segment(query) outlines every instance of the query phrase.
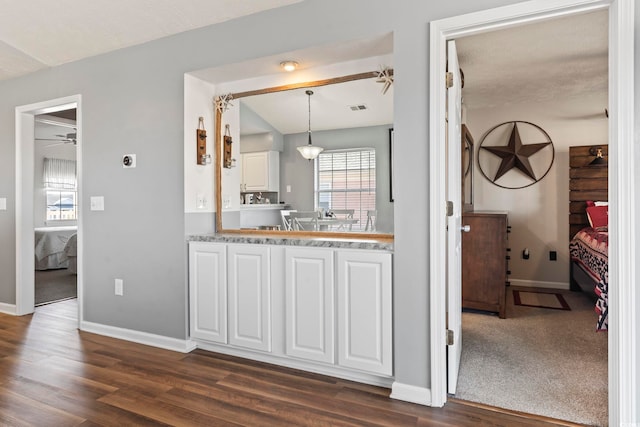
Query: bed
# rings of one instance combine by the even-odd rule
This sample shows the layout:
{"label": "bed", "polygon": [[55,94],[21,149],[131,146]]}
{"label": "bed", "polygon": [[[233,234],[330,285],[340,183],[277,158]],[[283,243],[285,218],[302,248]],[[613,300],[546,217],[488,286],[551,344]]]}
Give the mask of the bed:
{"label": "bed", "polygon": [[595,293],[595,310],[598,315],[597,330],[607,330],[608,326],[608,231],[598,231],[591,227],[586,227],[577,233],[571,241],[569,246],[572,263],[572,270],[571,275],[572,279],[586,294]]}
{"label": "bed", "polygon": [[[570,214],[569,218],[571,267],[570,272],[572,290],[582,291],[592,298],[598,318],[596,327],[597,331],[607,330],[608,324],[608,222],[608,169],[606,161],[598,165],[591,164],[595,158],[594,153],[600,148],[605,160],[608,154],[608,145],[599,145],[597,146],[580,146],[570,147]],[[586,215],[589,208],[590,215]],[[598,207],[594,207],[597,201]],[[590,220],[595,221],[593,225]]]}
{"label": "bed", "polygon": [[[71,247],[76,240],[71,238],[77,234],[77,226],[61,226],[59,227],[43,227],[35,228],[35,248],[34,252],[35,258],[35,269],[39,270],[60,269],[69,267],[69,258],[68,254],[75,249]],[[68,245],[70,238],[73,242]]]}

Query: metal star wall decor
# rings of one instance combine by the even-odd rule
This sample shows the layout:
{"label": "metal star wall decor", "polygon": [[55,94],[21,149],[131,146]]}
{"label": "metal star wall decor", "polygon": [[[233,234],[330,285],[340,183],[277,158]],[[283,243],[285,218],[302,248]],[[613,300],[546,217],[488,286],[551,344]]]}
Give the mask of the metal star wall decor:
{"label": "metal star wall decor", "polygon": [[[486,174],[481,165],[479,165],[482,173],[489,181],[498,186],[504,188],[523,188],[534,184],[546,176],[551,168],[554,158],[554,150],[548,167],[542,176],[538,178],[535,173],[530,161],[533,156],[548,146],[553,150],[553,144],[548,134],[541,128],[533,123],[521,121],[513,121],[500,124],[491,129],[485,136],[479,147],[501,158],[501,162],[492,179]],[[526,185],[516,187],[495,183],[502,177],[513,168],[534,181]],[[504,126],[509,126],[512,125],[512,127],[507,145],[497,146],[484,146],[485,139],[495,131]],[[529,144],[523,144],[519,129],[518,124],[522,126],[531,126],[541,134],[546,141],[544,142]]]}

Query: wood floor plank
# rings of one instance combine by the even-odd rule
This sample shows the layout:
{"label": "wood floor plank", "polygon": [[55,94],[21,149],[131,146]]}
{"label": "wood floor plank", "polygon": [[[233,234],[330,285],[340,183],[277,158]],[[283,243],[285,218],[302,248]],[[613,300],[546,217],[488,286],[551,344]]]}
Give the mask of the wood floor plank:
{"label": "wood floor plank", "polygon": [[483,408],[451,400],[442,408],[433,408],[389,399],[390,390],[322,375],[200,350],[185,354],[155,348],[79,331],[73,315],[77,307],[75,300],[38,307],[35,315],[18,317],[0,314],[0,425],[5,426],[170,426],[370,426],[531,426],[569,425],[561,422]]}

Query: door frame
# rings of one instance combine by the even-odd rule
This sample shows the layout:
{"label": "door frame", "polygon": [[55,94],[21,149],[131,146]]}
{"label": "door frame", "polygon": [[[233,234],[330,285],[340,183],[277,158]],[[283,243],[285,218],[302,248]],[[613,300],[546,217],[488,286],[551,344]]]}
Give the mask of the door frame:
{"label": "door frame", "polygon": [[442,249],[446,244],[446,168],[445,145],[438,142],[445,140],[445,84],[446,40],[575,14],[605,9],[609,9],[609,163],[610,167],[609,182],[610,216],[609,281],[615,284],[609,291],[609,329],[608,333],[609,373],[609,419],[611,426],[637,419],[638,411],[634,406],[637,401],[636,360],[639,355],[636,325],[638,321],[634,306],[637,296],[634,286],[637,282],[635,248],[636,229],[633,216],[636,203],[633,159],[637,157],[634,151],[634,0],[535,0],[430,22],[430,104],[429,125],[430,151],[430,198],[433,202],[430,209],[430,328],[431,406],[443,406],[447,399],[446,386],[446,313],[445,306],[447,261]]}
{"label": "door frame", "polygon": [[83,320],[83,276],[82,177],[82,120],[81,95],[73,95],[67,97],[59,98],[21,106],[15,107],[15,129],[16,135],[15,142],[16,156],[15,161],[16,201],[15,207],[16,223],[16,285],[15,314],[20,316],[34,312],[35,263],[34,258],[34,160],[35,142],[34,138],[35,116],[72,108],[76,108],[77,143],[76,148],[77,175],[78,179],[77,200],[78,217],[77,224],[77,282],[78,304],[78,328]]}

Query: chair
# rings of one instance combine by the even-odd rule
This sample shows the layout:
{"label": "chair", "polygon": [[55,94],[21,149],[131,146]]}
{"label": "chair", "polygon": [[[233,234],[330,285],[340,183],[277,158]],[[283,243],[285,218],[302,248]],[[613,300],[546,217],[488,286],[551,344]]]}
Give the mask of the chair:
{"label": "chair", "polygon": [[288,231],[292,231],[292,227],[290,215],[291,212],[296,212],[296,210],[280,210],[281,217],[283,226],[283,230]]}
{"label": "chair", "polygon": [[[355,211],[354,209],[330,209],[329,211],[335,218],[342,219],[353,219]],[[339,224],[335,230],[345,230],[345,225],[348,225],[348,230],[351,231],[353,223],[347,224]]]}
{"label": "chair", "polygon": [[293,211],[289,213],[289,217],[291,222],[292,229],[295,231],[317,231],[319,228],[318,223],[319,215],[317,211]]}
{"label": "chair", "polygon": [[367,210],[367,220],[364,231],[366,232],[369,231],[376,231],[376,226],[377,210]]}

